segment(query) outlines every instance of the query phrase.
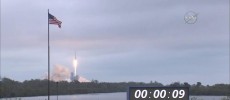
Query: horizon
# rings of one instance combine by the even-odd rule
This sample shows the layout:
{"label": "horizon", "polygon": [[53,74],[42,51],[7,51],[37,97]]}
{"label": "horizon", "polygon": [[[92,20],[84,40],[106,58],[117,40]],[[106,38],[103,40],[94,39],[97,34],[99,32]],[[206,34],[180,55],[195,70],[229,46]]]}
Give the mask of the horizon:
{"label": "horizon", "polygon": [[[177,81],[169,83],[163,83],[155,80],[151,80],[148,82],[134,81],[117,81],[111,82],[113,81],[106,82],[108,81],[101,81],[96,79],[92,79],[87,82],[82,82],[78,81],[81,83],[86,83],[95,81],[95,80],[99,82],[97,83],[123,83],[123,82],[127,83],[131,82],[140,83],[144,83],[148,84],[152,82],[154,83],[155,82],[163,84],[164,86],[167,85],[168,85],[179,82],[181,84],[187,83],[191,85],[195,85],[199,82],[192,83],[186,82]],[[22,83],[26,81],[41,80],[49,80],[47,78],[41,79],[30,79],[21,81],[12,79],[8,77],[2,77],[2,79],[7,78],[8,79]],[[201,81],[201,85],[206,86],[213,86],[217,84],[230,84],[228,83],[221,83],[207,84],[203,84]],[[57,82],[63,82],[61,81],[68,82],[72,82],[74,81],[66,80],[62,80]],[[51,79],[50,82],[56,82],[56,81]]]}

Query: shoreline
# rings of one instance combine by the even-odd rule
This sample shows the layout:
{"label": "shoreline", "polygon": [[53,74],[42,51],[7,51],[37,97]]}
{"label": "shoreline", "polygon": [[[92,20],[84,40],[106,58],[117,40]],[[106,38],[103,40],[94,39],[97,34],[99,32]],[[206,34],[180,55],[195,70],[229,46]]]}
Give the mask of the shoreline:
{"label": "shoreline", "polygon": [[[105,93],[88,93],[74,94],[70,94],[58,95],[59,96],[76,96],[79,95],[77,96],[84,95],[96,95],[105,94],[109,94],[122,93],[127,94],[127,92],[109,92]],[[211,98],[215,98],[219,97],[224,98],[228,98],[229,97],[230,99],[230,96],[224,95],[189,95],[189,98],[195,98],[193,97],[198,98],[204,98],[202,97],[208,98],[206,97]],[[20,100],[24,98],[36,98],[43,97],[47,97],[47,95],[43,95],[39,96],[34,96],[20,97],[16,97],[4,98],[0,98],[0,100],[9,99],[13,99],[13,98],[17,99],[18,98]],[[57,95],[50,95],[50,97],[56,97]]]}

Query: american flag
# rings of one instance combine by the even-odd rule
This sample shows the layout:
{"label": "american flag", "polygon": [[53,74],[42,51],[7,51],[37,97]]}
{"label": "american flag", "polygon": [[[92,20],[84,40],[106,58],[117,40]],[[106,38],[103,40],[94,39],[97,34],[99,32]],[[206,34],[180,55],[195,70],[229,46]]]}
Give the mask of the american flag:
{"label": "american flag", "polygon": [[61,28],[61,24],[62,22],[58,20],[57,19],[57,18],[49,13],[48,16],[49,20],[49,24],[53,24],[58,25],[59,28]]}

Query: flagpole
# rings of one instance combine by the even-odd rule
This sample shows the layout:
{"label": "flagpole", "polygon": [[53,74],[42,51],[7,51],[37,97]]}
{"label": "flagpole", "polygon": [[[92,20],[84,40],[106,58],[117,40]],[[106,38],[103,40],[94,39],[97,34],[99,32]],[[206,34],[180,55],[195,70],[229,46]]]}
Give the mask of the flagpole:
{"label": "flagpole", "polygon": [[50,100],[50,49],[49,36],[49,8],[48,10],[48,100]]}
{"label": "flagpole", "polygon": [[[0,94],[3,94],[2,93],[2,76],[1,71],[2,73],[1,64],[1,39],[2,41],[1,37],[2,39],[1,34],[1,22],[0,24]],[[0,98],[4,98],[2,97],[4,96],[0,95]],[[1,15],[0,17],[0,23],[1,21]],[[1,0],[0,3],[1,5]]]}

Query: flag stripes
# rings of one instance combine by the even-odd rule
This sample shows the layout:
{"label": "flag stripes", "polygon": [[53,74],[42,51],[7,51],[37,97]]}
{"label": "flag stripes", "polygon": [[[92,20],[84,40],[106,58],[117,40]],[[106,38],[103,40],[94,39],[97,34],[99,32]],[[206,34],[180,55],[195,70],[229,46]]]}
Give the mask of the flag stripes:
{"label": "flag stripes", "polygon": [[61,27],[61,23],[63,22],[60,21],[54,16],[49,13],[49,24],[59,25],[58,26],[60,29]]}

